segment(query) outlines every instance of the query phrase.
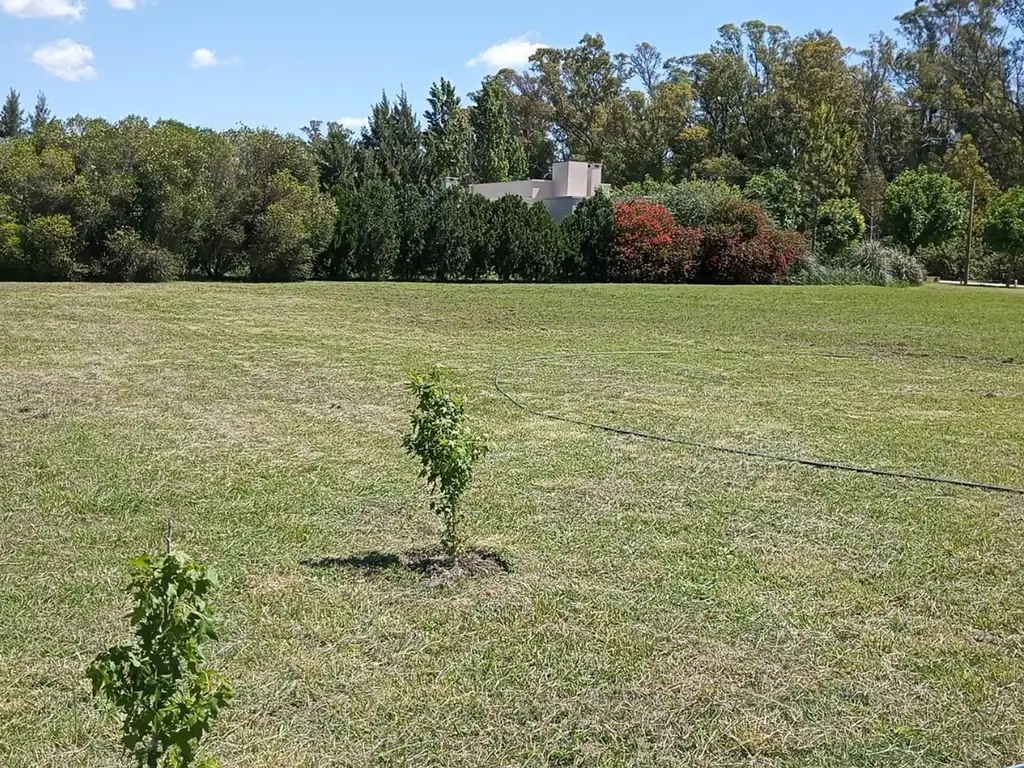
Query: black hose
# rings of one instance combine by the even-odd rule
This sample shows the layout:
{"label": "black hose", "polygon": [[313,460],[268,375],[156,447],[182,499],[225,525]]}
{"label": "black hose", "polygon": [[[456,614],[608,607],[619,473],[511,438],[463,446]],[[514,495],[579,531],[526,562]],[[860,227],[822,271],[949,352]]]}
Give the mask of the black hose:
{"label": "black hose", "polygon": [[[1024,489],[961,479],[927,475],[911,472],[880,469],[764,453],[751,450],[722,446],[698,441],[632,430],[544,412],[518,400],[506,391],[501,384],[501,376],[510,365],[495,372],[494,386],[498,393],[516,408],[540,418],[615,434],[733,455],[805,466],[819,469],[839,471],[969,488],[1024,496]],[[561,358],[595,356],[601,353],[588,354],[574,354],[538,356],[521,360],[515,367]],[[609,354],[669,354],[666,352],[622,352]],[[821,353],[803,353],[831,357],[847,357],[844,355],[832,355]]]}

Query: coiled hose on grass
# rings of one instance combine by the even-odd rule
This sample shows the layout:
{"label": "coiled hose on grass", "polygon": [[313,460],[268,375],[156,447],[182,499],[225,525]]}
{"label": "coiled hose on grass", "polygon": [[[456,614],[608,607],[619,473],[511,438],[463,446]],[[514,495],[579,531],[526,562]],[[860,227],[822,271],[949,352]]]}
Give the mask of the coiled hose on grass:
{"label": "coiled hose on grass", "polygon": [[[963,487],[992,492],[1024,496],[1024,489],[949,477],[933,476],[915,472],[890,470],[767,453],[746,449],[723,446],[685,438],[662,435],[592,422],[587,420],[549,413],[533,407],[517,399],[503,387],[501,377],[511,367],[520,368],[530,364],[558,359],[567,359],[614,355],[657,355],[672,354],[667,351],[643,351],[639,352],[600,353],[572,353],[531,357],[500,369],[495,374],[493,382],[496,391],[514,407],[539,418],[619,435],[749,458],[792,464],[814,468],[936,484]],[[845,359],[858,359],[853,355],[804,352],[798,354]],[[993,363],[1014,364],[1013,360],[984,360]],[[952,358],[962,362],[972,362],[967,358]]]}

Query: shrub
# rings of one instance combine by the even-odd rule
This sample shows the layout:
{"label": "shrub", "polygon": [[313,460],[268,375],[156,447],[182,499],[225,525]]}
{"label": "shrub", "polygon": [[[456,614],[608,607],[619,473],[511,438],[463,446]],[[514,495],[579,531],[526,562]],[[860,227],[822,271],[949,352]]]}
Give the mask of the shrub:
{"label": "shrub", "polygon": [[861,269],[843,264],[823,263],[814,257],[810,257],[800,265],[790,274],[790,282],[795,285],[869,285],[878,284],[876,277]]}
{"label": "shrub", "polygon": [[94,267],[94,277],[113,282],[161,282],[174,279],[181,274],[181,261],[176,255],[156,245],[145,242],[139,233],[132,229],[122,228],[115,231],[108,236],[102,258]]}
{"label": "shrub", "polygon": [[195,563],[185,554],[176,552],[163,556],[144,555],[132,561],[135,571],[129,589],[137,605],[131,615],[135,638],[134,644],[114,647],[99,655],[86,670],[95,696],[102,696],[123,713],[121,744],[141,768],[214,768],[218,762],[212,757],[200,760],[201,740],[209,733],[220,710],[234,697],[232,687],[205,664],[204,643],[216,638],[213,607],[209,599],[217,584],[216,573]]}
{"label": "shrub", "polygon": [[886,188],[882,205],[887,229],[894,242],[906,248],[914,255],[921,247],[940,244],[951,239],[963,230],[967,208],[966,194],[957,182],[945,175],[925,170],[910,170],[902,173]]}
{"label": "shrub", "polygon": [[743,189],[744,198],[760,205],[766,212],[775,227],[787,230],[796,230],[800,225],[802,212],[804,208],[804,194],[798,181],[784,170],[777,168],[771,168],[763,173],[752,177]]}
{"label": "shrub", "polygon": [[810,248],[807,240],[802,234],[788,230],[774,230],[769,236],[772,242],[773,261],[772,270],[772,282],[785,282],[789,274],[800,267],[809,257]]}
{"label": "shrub", "polygon": [[268,281],[300,281],[311,276],[314,260],[328,245],[337,220],[337,210],[333,201],[309,185],[301,184],[287,171],[279,171],[269,181],[268,197],[273,200],[254,220],[248,244],[251,279]]}
{"label": "shrub", "polygon": [[749,202],[732,200],[727,202],[714,216],[711,224],[705,231],[697,272],[697,279],[707,282],[765,284],[785,282],[794,261],[800,259],[805,249],[798,235],[781,233],[772,229],[766,213],[758,206]]}
{"label": "shrub", "polygon": [[26,275],[32,279],[47,280],[77,280],[83,275],[84,267],[76,260],[77,240],[75,229],[70,217],[63,215],[37,217],[31,220],[24,229],[23,243],[25,271]]}
{"label": "shrub", "polygon": [[616,258],[616,236],[615,207],[611,199],[601,191],[594,196],[582,201],[573,213],[561,222],[565,245],[565,254],[560,271],[563,277],[571,280],[601,282],[607,281]]}
{"label": "shrub", "polygon": [[1018,187],[1009,190],[995,198],[989,205],[986,211],[985,240],[990,247],[1001,255],[998,260],[998,271],[1004,275],[1001,279],[1008,282],[1024,277],[1024,187]]}
{"label": "shrub", "polygon": [[681,282],[691,274],[701,242],[701,230],[681,228],[666,207],[659,204],[641,200],[620,203],[616,205],[617,257],[611,276],[615,279],[630,282]]}
{"label": "shrub", "polygon": [[429,199],[423,196],[416,187],[409,185],[401,190],[397,199],[399,215],[399,252],[395,263],[394,274],[396,278],[408,280],[422,277],[424,271],[423,256],[425,235],[427,224]]}
{"label": "shrub", "polygon": [[1024,260],[1016,257],[1009,253],[1000,251],[994,251],[986,247],[977,248],[972,263],[972,279],[990,282],[1000,282],[1009,285],[1015,280],[1019,282],[1024,281]]}
{"label": "shrub", "polygon": [[915,257],[903,250],[875,242],[862,243],[854,252],[845,265],[862,270],[874,278],[875,283],[880,285],[897,284],[919,285],[924,282],[925,271]]}
{"label": "shrub", "polygon": [[721,181],[703,181],[699,180],[672,184],[661,184],[652,182],[624,187],[615,194],[616,200],[625,201],[635,199],[643,199],[663,205],[670,211],[678,224],[684,228],[697,227],[706,227],[715,221],[724,207],[733,202],[743,201],[742,195],[739,189]]}
{"label": "shrub", "polygon": [[368,182],[357,192],[350,225],[351,254],[349,260],[351,267],[348,277],[365,280],[377,280],[391,276],[400,254],[400,215],[393,186],[381,181],[374,180]]}
{"label": "shrub", "polygon": [[818,208],[815,224],[815,244],[822,252],[832,257],[838,257],[846,253],[863,238],[866,226],[859,204],[856,200],[849,198],[828,200]]}
{"label": "shrub", "polygon": [[435,367],[428,375],[411,374],[406,386],[417,401],[411,416],[411,431],[403,440],[403,445],[409,454],[419,459],[421,466],[420,477],[426,481],[432,496],[430,509],[441,518],[443,526],[442,545],[448,558],[454,559],[463,545],[461,498],[471,481],[475,465],[487,452],[487,442],[465,422],[466,397],[462,392],[452,384],[442,369]]}
{"label": "shrub", "polygon": [[528,221],[531,238],[529,249],[520,263],[519,278],[526,281],[543,282],[553,280],[564,251],[564,242],[561,229],[556,223],[544,203],[535,203],[529,206]]}
{"label": "shrub", "polygon": [[[966,255],[965,251],[966,242],[959,239],[953,239],[939,244],[925,246],[918,251],[917,257],[926,273],[944,279],[962,279]],[[981,261],[980,247],[976,252],[976,261]],[[979,264],[975,263],[972,267],[972,273],[976,272]]]}
{"label": "shrub", "polygon": [[434,199],[428,215],[424,237],[423,260],[425,274],[434,280],[447,281],[462,279],[466,274],[473,254],[476,234],[470,208],[469,191],[453,187],[439,191]]}
{"label": "shrub", "polygon": [[494,270],[500,280],[509,280],[521,274],[521,262],[530,248],[530,236],[529,203],[517,196],[505,196],[492,203],[492,226]]}
{"label": "shrub", "polygon": [[494,244],[492,234],[492,203],[481,195],[470,193],[465,196],[470,245],[469,259],[463,276],[471,280],[483,280],[492,273],[494,258],[493,254]]}
{"label": "shrub", "polygon": [[526,281],[545,281],[553,277],[562,249],[560,231],[544,204],[530,204],[521,198],[507,195],[491,204],[490,230],[488,234],[492,244],[493,269],[500,280],[518,279]]}
{"label": "shrub", "polygon": [[22,249],[22,230],[8,204],[8,198],[0,194],[0,280],[21,278],[26,270]]}

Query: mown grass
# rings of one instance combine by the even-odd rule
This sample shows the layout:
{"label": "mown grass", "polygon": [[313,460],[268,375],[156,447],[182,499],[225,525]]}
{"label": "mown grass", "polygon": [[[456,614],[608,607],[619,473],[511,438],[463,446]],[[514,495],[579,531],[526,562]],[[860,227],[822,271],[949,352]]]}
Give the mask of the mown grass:
{"label": "mown grass", "polygon": [[[1024,486],[1024,292],[953,289],[335,285],[257,286],[181,284],[164,286],[0,285],[0,764],[7,766],[118,766],[114,717],[91,702],[82,670],[96,652],[124,637],[126,558],[161,545],[165,520],[173,516],[177,544],[221,571],[223,632],[214,660],[237,685],[240,697],[219,723],[213,744],[226,766],[1000,766],[1024,759],[1024,578],[1019,564],[1024,498],[767,463],[604,434],[537,419],[511,409],[490,385],[497,368],[514,394],[547,411],[742,447]],[[404,372],[436,361],[459,370],[494,448],[468,498],[471,539],[512,559],[514,573],[438,584],[397,567],[382,571],[309,567],[304,561],[404,551],[437,541],[437,529],[398,440],[407,423]],[[591,354],[523,366],[524,357],[568,352]]]}

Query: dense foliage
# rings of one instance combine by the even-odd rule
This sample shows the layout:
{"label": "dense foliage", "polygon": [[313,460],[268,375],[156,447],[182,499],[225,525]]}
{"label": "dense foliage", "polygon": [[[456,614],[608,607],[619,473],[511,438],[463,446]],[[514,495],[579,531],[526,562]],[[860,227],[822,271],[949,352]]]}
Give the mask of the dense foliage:
{"label": "dense foliage", "polygon": [[814,229],[814,244],[826,255],[835,257],[846,253],[864,237],[866,224],[857,201],[849,198],[825,201],[818,209]]}
{"label": "dense foliage", "polygon": [[968,201],[965,190],[951,178],[945,175],[924,170],[903,172],[885,191],[884,210],[889,231],[893,240],[915,254],[921,247],[941,244],[953,238],[962,231],[966,222]]}
{"label": "dense foliage", "polygon": [[641,200],[619,203],[616,208],[617,256],[612,278],[627,282],[681,282],[691,275],[697,258],[703,234],[699,229],[680,227],[667,208],[659,204]]}
{"label": "dense foliage", "polygon": [[999,255],[998,264],[990,277],[1008,282],[1024,280],[1024,188],[1016,187],[995,198],[988,207],[986,218],[985,240]]}
{"label": "dense foliage", "polygon": [[[171,121],[54,119],[43,94],[30,114],[12,89],[0,111],[0,278],[158,280],[179,277],[271,279],[430,279],[615,280],[615,211],[608,200],[586,204],[576,218],[557,228],[535,207],[485,205],[464,190],[466,184],[545,176],[556,159],[601,162],[615,201],[643,200],[665,206],[680,228],[701,230],[705,265],[694,269],[704,279],[744,279],[746,274],[778,274],[764,265],[779,256],[779,236],[740,236],[734,231],[741,199],[762,207],[772,231],[800,231],[826,260],[846,258],[865,234],[918,254],[965,244],[970,197],[974,197],[976,241],[986,232],[994,255],[1012,272],[1019,259],[1004,237],[1007,200],[994,208],[1002,223],[986,224],[987,208],[1004,189],[1024,184],[1024,96],[1024,16],[1015,0],[922,0],[897,19],[896,36],[876,35],[867,50],[854,53],[832,34],[817,31],[799,36],[759,21],[723,26],[709,50],[691,55],[667,56],[646,42],[621,52],[609,50],[603,37],[588,33],[572,48],[538,48],[525,70],[501,69],[463,99],[443,77],[430,88],[422,123],[405,92],[371,105],[367,125],[357,135],[339,124],[310,121],[302,139],[265,130],[206,131]],[[531,216],[536,232],[522,227]]]}
{"label": "dense foliage", "polygon": [[733,200],[725,204],[705,231],[697,272],[698,280],[708,282],[768,284],[785,282],[789,273],[806,254],[806,243],[800,235],[773,229],[766,213],[758,205],[742,200]]}
{"label": "dense foliage", "polygon": [[921,264],[914,256],[903,250],[877,242],[865,242],[847,252],[824,261],[811,257],[797,265],[790,276],[790,282],[806,285],[844,285],[861,284],[885,286],[904,286],[921,285],[926,275]]}
{"label": "dense foliage", "polygon": [[134,644],[113,647],[99,655],[86,670],[96,696],[105,698],[123,715],[121,744],[141,768],[215,768],[219,763],[211,756],[202,758],[201,741],[210,731],[219,712],[233,697],[233,688],[206,664],[204,645],[216,638],[214,612],[210,598],[217,584],[216,574],[177,551],[164,556],[143,555],[132,561],[135,572],[128,590],[136,603],[131,615],[135,638]]}

